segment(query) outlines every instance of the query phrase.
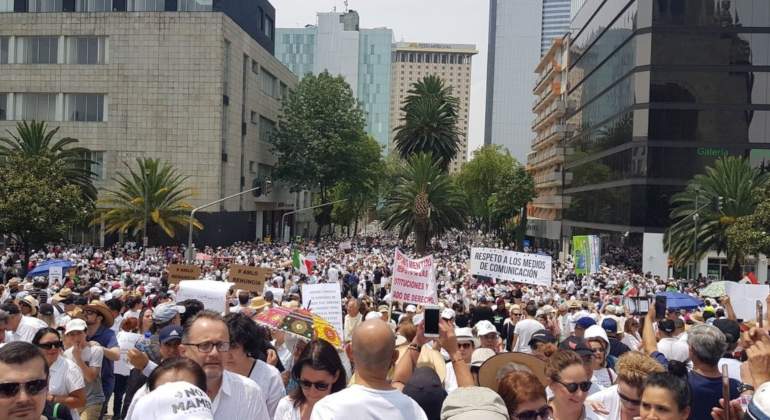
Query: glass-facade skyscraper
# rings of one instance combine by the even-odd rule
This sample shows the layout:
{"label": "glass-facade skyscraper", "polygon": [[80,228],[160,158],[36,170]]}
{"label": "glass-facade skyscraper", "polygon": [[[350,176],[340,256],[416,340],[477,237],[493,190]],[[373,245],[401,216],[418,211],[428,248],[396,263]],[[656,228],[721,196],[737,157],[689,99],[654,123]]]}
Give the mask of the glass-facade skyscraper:
{"label": "glass-facade skyscraper", "polygon": [[541,56],[545,54],[551,46],[554,40],[563,37],[569,28],[570,20],[570,14],[571,0],[543,0],[542,12],[541,49],[540,50]]}
{"label": "glass-facade skyscraper", "polygon": [[324,71],[343,76],[350,85],[354,94],[359,100],[366,115],[366,131],[386,149],[389,139],[391,72],[391,48],[393,40],[393,31],[387,28],[359,29],[357,12],[351,11],[344,13],[318,13],[318,25],[309,25],[304,28],[277,28],[276,33],[275,56],[295,73],[300,78],[309,73],[318,74]]}

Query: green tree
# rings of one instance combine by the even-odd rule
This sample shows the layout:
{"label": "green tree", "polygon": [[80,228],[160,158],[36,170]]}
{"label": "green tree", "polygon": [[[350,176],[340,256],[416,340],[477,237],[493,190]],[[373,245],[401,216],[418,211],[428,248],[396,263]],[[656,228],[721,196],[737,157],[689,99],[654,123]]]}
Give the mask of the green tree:
{"label": "green tree", "polygon": [[82,225],[93,208],[93,203],[84,196],[79,186],[72,184],[66,174],[66,163],[47,155],[33,157],[18,153],[10,153],[0,159],[0,221],[0,231],[8,235],[23,246],[28,257],[30,247],[38,247],[52,241],[62,240],[73,226]]}
{"label": "green tree", "polygon": [[429,153],[445,172],[460,149],[460,133],[457,128],[458,110],[458,99],[452,95],[452,87],[446,87],[443,80],[434,75],[429,75],[414,84],[409,91],[402,109],[404,113],[401,123],[395,130],[394,142],[397,150],[402,158],[406,159],[413,155],[420,153]]}
{"label": "green tree", "polygon": [[468,198],[471,216],[477,226],[482,227],[486,231],[500,231],[511,219],[519,214],[521,209],[535,197],[534,182],[530,174],[507,151],[498,145],[488,145],[474,151],[473,158],[463,166],[458,176],[458,182]]}
{"label": "green tree", "polygon": [[8,130],[9,137],[0,137],[0,160],[13,154],[20,154],[25,157],[32,158],[45,158],[59,166],[64,176],[69,182],[78,186],[89,200],[96,200],[97,192],[93,184],[93,174],[90,168],[92,162],[89,158],[90,152],[87,148],[74,146],[78,143],[77,139],[67,137],[54,140],[59,128],[48,130],[45,122],[24,121],[17,123],[16,134]]}
{"label": "green tree", "polygon": [[741,250],[746,255],[757,255],[761,253],[766,255],[770,255],[770,218],[770,200],[766,191],[764,198],[751,215],[738,217],[735,223],[728,227],[727,231],[728,243],[728,247]]}
{"label": "green tree", "polygon": [[[180,174],[170,163],[158,159],[136,158],[137,168],[132,168],[126,163],[127,174],[119,172],[113,180],[118,184],[118,189],[106,191],[106,197],[98,202],[99,208],[98,216],[93,223],[104,223],[106,233],[120,232],[130,234],[137,238],[145,235],[152,240],[160,230],[170,237],[174,238],[177,229],[189,226],[192,207],[186,200],[192,197],[192,189],[183,186],[189,177]],[[193,226],[199,229],[204,228],[197,219],[192,219]]]}
{"label": "green tree", "polygon": [[385,212],[384,229],[398,228],[401,239],[405,239],[414,232],[415,238],[415,249],[417,253],[424,253],[431,238],[454,228],[464,228],[466,217],[466,198],[450,177],[444,173],[430,155],[422,153],[411,157],[403,167],[397,185],[385,201]]}
{"label": "green tree", "polygon": [[[705,173],[696,175],[687,185],[685,190],[672,196],[670,217],[672,224],[664,234],[664,248],[669,254],[675,266],[679,267],[699,260],[710,250],[725,253],[730,267],[729,279],[738,280],[741,275],[741,264],[745,255],[744,250],[729,246],[727,234],[728,228],[735,223],[738,218],[752,214],[761,200],[768,183],[768,176],[751,167],[746,159],[728,156],[715,161],[714,165],[706,168]],[[696,229],[695,214],[697,214],[697,233]],[[722,206],[718,206],[721,196]]]}
{"label": "green tree", "polygon": [[[277,162],[274,174],[277,180],[281,180],[297,188],[318,192],[320,203],[330,203],[331,189],[341,182],[352,182],[365,176],[366,164],[373,164],[369,146],[363,145],[369,138],[364,131],[365,123],[364,113],[344,78],[331,76],[327,71],[317,75],[306,75],[290,93],[283,103],[278,128],[268,140],[272,145]],[[315,238],[320,239],[321,229],[331,223],[332,207],[328,206],[319,209],[314,215],[318,228]]]}

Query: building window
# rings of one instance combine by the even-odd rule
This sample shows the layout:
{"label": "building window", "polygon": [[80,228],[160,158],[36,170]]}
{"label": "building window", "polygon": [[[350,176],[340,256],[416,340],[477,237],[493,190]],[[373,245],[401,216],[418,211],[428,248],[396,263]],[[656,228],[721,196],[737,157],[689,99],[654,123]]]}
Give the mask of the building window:
{"label": "building window", "polygon": [[272,19],[268,16],[265,15],[265,21],[263,26],[265,37],[266,35],[269,39],[273,39],[274,35],[274,24],[273,19]]}
{"label": "building window", "polygon": [[257,24],[257,31],[260,32],[264,31],[264,19],[265,15],[263,10],[262,7],[258,7],[258,14],[257,19],[258,17]]}
{"label": "building window", "polygon": [[281,82],[280,85],[280,96],[281,100],[286,100],[288,97],[288,86],[285,84]]}
{"label": "building window", "polygon": [[23,64],[56,64],[58,55],[58,37],[48,37],[37,36],[33,37],[16,37],[16,63]]}
{"label": "building window", "polygon": [[91,122],[104,121],[104,95],[100,94],[65,94],[65,107],[64,112],[66,121],[78,121]]}
{"label": "building window", "polygon": [[264,179],[272,179],[272,173],[273,167],[269,165],[263,164],[262,165],[261,163],[257,165],[257,177]]}
{"label": "building window", "polygon": [[62,12],[63,10],[62,0],[30,0],[29,5],[29,12]]}
{"label": "building window", "polygon": [[223,91],[224,95],[229,95],[229,82],[230,60],[230,53],[231,43],[226,38],[224,41],[224,52],[223,75]]}
{"label": "building window", "polygon": [[0,0],[0,12],[13,12],[14,10],[14,0]]}
{"label": "building window", "polygon": [[213,4],[212,0],[179,0],[178,7],[178,11],[213,11]]}
{"label": "building window", "polygon": [[105,180],[104,156],[105,152],[101,151],[90,151],[85,153],[83,158],[90,161],[89,168],[92,174],[92,179],[97,182]]}
{"label": "building window", "polygon": [[78,12],[107,12],[112,11],[112,0],[76,0],[75,10]]}
{"label": "building window", "polygon": [[18,93],[14,95],[15,101],[15,115],[17,120],[22,120],[29,121],[33,120],[38,121],[56,121],[56,94],[42,93]]}
{"label": "building window", "polygon": [[105,55],[106,37],[67,37],[65,41],[66,54],[65,55],[66,64],[105,64]]}
{"label": "building window", "polygon": [[261,116],[259,118],[259,140],[263,142],[268,142],[276,126],[275,122]]}
{"label": "building window", "polygon": [[277,85],[277,78],[269,72],[262,68],[261,71],[262,87],[262,91],[267,95],[271,97],[278,98]]}
{"label": "building window", "polygon": [[163,11],[165,10],[165,0],[129,0],[128,7],[128,11],[142,12]]}
{"label": "building window", "polygon": [[9,61],[9,37],[0,37],[0,64],[7,64]]}
{"label": "building window", "polygon": [[258,75],[259,73],[259,67],[258,63],[254,60],[251,60],[251,71],[256,74]]}
{"label": "building window", "polygon": [[255,111],[251,111],[250,114],[250,122],[255,125],[258,124],[258,115]]}
{"label": "building window", "polygon": [[0,121],[4,121],[8,119],[8,111],[7,113],[8,106],[7,108],[8,95],[4,93],[0,93]]}
{"label": "building window", "polygon": [[253,174],[256,173],[257,167],[256,162],[254,161],[249,161],[249,172]]}

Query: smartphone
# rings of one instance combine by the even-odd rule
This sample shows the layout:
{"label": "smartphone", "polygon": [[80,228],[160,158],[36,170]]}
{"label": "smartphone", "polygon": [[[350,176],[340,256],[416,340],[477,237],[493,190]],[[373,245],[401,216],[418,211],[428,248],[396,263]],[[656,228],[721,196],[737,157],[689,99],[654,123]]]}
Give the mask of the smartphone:
{"label": "smartphone", "polygon": [[660,320],[664,318],[666,314],[667,304],[667,300],[666,296],[662,295],[655,295],[655,309],[656,319]]}
{"label": "smartphone", "polygon": [[763,323],[764,313],[762,301],[758,300],[756,302],[756,319],[757,325],[759,328],[763,328]]}
{"label": "smartphone", "polygon": [[437,306],[425,306],[424,311],[425,337],[431,338],[435,338],[439,336],[439,330],[440,308]]}
{"label": "smartphone", "polygon": [[723,412],[723,420],[732,420],[730,414],[730,385],[728,371],[728,367],[726,364],[722,366],[722,388],[723,400],[725,404]]}

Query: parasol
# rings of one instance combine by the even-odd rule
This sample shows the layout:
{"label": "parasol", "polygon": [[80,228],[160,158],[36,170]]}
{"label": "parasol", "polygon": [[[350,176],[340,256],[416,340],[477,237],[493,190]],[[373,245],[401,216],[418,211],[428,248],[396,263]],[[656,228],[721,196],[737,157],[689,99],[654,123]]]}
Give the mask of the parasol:
{"label": "parasol", "polygon": [[667,302],[667,309],[694,309],[698,307],[703,305],[703,301],[699,299],[686,294],[675,292],[664,292],[656,294],[659,296],[661,295],[666,296]]}
{"label": "parasol", "polygon": [[339,349],[341,346],[341,340],[338,334],[334,328],[329,322],[317,315],[302,308],[292,309],[281,307],[273,307],[268,310],[260,313],[254,319],[257,323],[271,328],[289,333],[305,341],[309,341],[315,338],[323,339]]}
{"label": "parasol", "polygon": [[700,296],[705,297],[711,297],[716,298],[721,297],[726,295],[725,285],[726,281],[716,281],[711,283],[705,287],[699,292]]}

